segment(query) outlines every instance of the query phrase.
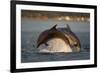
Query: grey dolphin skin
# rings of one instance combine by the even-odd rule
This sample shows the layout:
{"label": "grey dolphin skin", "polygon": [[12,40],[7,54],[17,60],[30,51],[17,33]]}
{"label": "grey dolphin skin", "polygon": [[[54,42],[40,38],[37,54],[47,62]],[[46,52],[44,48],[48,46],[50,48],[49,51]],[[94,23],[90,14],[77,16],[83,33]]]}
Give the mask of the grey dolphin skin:
{"label": "grey dolphin skin", "polygon": [[57,24],[56,26],[55,24],[52,28],[41,33],[38,39],[37,44],[37,48],[42,44],[46,44],[47,46],[46,42],[53,38],[59,38],[65,41],[66,44],[69,44],[69,40],[68,39],[63,33],[56,29]]}
{"label": "grey dolphin skin", "polygon": [[[72,49],[73,52],[79,52],[81,47],[80,42],[78,38],[71,30],[68,24],[67,23],[67,28],[66,29],[64,28],[56,28],[57,24],[55,25],[50,29],[43,31],[39,36],[37,43],[37,48],[42,44],[48,45],[46,42],[53,38],[59,38],[65,41],[65,43],[69,45]],[[66,49],[67,49],[67,48],[66,47]]]}

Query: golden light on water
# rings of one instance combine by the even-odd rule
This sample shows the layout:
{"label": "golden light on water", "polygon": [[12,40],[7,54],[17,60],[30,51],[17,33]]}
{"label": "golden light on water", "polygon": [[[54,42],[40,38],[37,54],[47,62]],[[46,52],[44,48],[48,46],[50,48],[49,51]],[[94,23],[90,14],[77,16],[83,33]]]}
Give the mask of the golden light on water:
{"label": "golden light on water", "polygon": [[59,21],[63,20],[68,21],[90,21],[90,18],[83,17],[73,16],[75,17],[71,16],[63,16],[59,17],[55,17],[54,19]]}
{"label": "golden light on water", "polygon": [[57,19],[59,20],[63,20],[62,17],[58,17]]}
{"label": "golden light on water", "polygon": [[28,10],[24,11],[23,9],[22,16],[22,17],[30,19],[43,20],[52,20],[65,21],[90,21],[90,15],[86,13],[76,13],[72,12],[74,13],[70,12],[65,12],[67,13],[63,12],[53,12],[39,11],[26,11]]}
{"label": "golden light on water", "polygon": [[70,21],[72,19],[68,16],[65,16],[65,20]]}
{"label": "golden light on water", "polygon": [[85,17],[73,16],[58,16],[50,18],[46,15],[42,16],[44,15],[40,16],[34,16],[36,17],[28,16],[28,18],[29,18],[41,20],[53,20],[64,21],[62,20],[67,21],[90,21],[90,18]]}
{"label": "golden light on water", "polygon": [[83,17],[81,17],[81,20],[84,21],[86,19]]}

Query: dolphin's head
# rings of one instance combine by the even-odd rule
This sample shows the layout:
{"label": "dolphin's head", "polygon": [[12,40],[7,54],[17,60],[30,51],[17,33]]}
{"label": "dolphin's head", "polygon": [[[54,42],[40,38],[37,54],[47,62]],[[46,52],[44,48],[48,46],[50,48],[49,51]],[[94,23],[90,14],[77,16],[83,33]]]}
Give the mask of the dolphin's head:
{"label": "dolphin's head", "polygon": [[37,42],[37,49],[41,44],[45,44],[43,43],[47,44],[46,43],[51,36],[54,32],[52,31],[56,30],[56,28],[57,24],[55,25],[50,29],[44,31],[40,34],[38,39]]}
{"label": "dolphin's head", "polygon": [[70,45],[73,51],[76,52],[80,51],[81,45],[80,46],[80,41],[73,36],[72,35],[67,39],[69,39]]}
{"label": "dolphin's head", "polygon": [[80,51],[81,46],[79,38],[76,36],[74,32],[73,33],[69,25],[67,24],[66,30],[67,30],[66,34],[65,34],[69,41],[71,46],[72,47],[74,51]]}

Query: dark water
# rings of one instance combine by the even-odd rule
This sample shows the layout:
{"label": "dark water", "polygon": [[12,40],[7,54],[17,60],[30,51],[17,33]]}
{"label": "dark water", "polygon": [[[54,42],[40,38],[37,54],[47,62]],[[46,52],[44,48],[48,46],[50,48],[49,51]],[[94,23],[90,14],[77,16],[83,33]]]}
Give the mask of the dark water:
{"label": "dark water", "polygon": [[[39,53],[36,47],[36,42],[38,37],[41,32],[40,29],[38,30],[39,29],[35,30],[37,29],[34,30],[33,28],[29,28],[30,25],[30,27],[34,27],[34,23],[31,22],[33,22],[37,22],[35,21],[29,22],[31,21],[22,21],[22,23],[21,30],[22,28],[21,35],[21,62],[38,62],[53,61],[61,61],[76,60],[85,60],[90,58],[90,37],[89,39],[90,35],[89,32],[82,32],[78,31],[80,32],[76,31],[78,32],[75,31],[75,33],[78,37],[80,39],[81,45],[81,52],[77,53],[56,53],[52,54],[48,53]],[[74,25],[74,22],[71,22],[71,24],[73,23]],[[26,31],[25,29],[26,27]],[[29,29],[29,32],[28,30]]]}

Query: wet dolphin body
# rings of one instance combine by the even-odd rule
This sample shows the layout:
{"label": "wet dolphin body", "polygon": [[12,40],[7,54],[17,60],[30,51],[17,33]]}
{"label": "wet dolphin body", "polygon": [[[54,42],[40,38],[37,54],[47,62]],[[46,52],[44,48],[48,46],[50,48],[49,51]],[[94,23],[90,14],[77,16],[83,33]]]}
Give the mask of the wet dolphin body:
{"label": "wet dolphin body", "polygon": [[[67,45],[69,45],[71,47],[72,51],[76,51],[74,52],[78,51],[76,52],[80,51],[80,43],[77,37],[71,30],[69,26],[67,24],[67,29],[65,30],[60,31],[57,29],[56,28],[57,25],[53,26],[52,28],[48,30],[46,30],[40,34],[40,35],[37,42],[37,48],[42,44],[46,44],[44,45],[48,46],[47,41],[49,41],[51,39],[55,38],[59,38],[63,40],[66,44]],[[66,49],[67,49],[67,48],[66,47]]]}
{"label": "wet dolphin body", "polygon": [[67,23],[67,28],[65,29],[57,29],[59,30],[63,33],[64,33],[66,37],[67,37],[69,41],[73,51],[75,52],[79,52],[81,47],[81,46],[80,42],[78,38],[75,34],[73,31],[72,33],[72,31],[68,24]]}

